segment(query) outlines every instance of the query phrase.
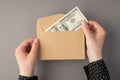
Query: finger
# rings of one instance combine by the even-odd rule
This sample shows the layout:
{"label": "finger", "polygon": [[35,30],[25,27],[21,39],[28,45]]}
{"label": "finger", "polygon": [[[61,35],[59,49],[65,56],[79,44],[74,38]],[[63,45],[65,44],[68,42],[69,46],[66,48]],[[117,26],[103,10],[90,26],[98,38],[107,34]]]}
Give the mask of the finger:
{"label": "finger", "polygon": [[39,46],[39,42],[38,39],[35,39],[32,44],[32,46],[29,56],[33,58],[36,58],[37,56]]}
{"label": "finger", "polygon": [[29,45],[33,43],[34,39],[28,39],[24,41],[23,41],[18,48],[23,51],[25,51],[28,46]]}
{"label": "finger", "polygon": [[103,27],[98,23],[95,21],[90,20],[89,22],[88,20],[88,24],[100,30],[103,30],[104,31]]}
{"label": "finger", "polygon": [[100,24],[95,21],[90,20],[89,22],[88,20],[88,24],[94,27],[95,29],[96,27],[97,32],[99,32],[101,34],[106,35],[106,31],[105,30]]}
{"label": "finger", "polygon": [[87,37],[91,35],[90,27],[89,26],[86,22],[82,22],[82,28],[85,35]]}

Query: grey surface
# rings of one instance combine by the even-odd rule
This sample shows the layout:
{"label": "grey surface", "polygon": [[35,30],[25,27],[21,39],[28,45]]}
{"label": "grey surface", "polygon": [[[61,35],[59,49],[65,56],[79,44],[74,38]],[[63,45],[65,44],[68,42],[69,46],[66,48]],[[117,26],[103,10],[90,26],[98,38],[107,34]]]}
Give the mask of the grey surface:
{"label": "grey surface", "polygon": [[[120,79],[120,61],[120,36],[119,38],[120,32],[120,0],[0,0],[0,79],[3,80],[17,80],[19,73],[17,64],[14,55],[14,49],[19,45],[21,41],[28,38],[35,37],[36,33],[36,21],[38,18],[58,13],[65,13],[67,12],[74,7],[77,6],[79,7],[88,19],[92,19],[97,21],[102,24],[107,31],[107,37],[103,52],[104,54],[103,56],[111,76],[111,80],[116,80]],[[85,80],[86,76],[84,72],[82,67],[88,63],[88,61],[86,60],[79,60],[77,61],[38,61],[37,64],[35,72],[39,77],[39,80]]]}

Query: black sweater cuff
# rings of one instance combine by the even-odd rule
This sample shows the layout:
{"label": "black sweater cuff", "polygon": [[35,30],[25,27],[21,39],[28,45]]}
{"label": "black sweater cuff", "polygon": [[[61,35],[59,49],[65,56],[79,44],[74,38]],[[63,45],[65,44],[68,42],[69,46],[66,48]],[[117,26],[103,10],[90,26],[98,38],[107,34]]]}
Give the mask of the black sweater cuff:
{"label": "black sweater cuff", "polygon": [[87,64],[89,65],[84,66],[85,73],[86,73],[88,80],[110,80],[109,74],[105,64],[103,60],[104,59],[102,59],[97,61]]}
{"label": "black sweater cuff", "polygon": [[26,76],[19,75],[19,79],[17,80],[38,80],[38,77],[34,75],[35,76],[30,77],[26,77]]}

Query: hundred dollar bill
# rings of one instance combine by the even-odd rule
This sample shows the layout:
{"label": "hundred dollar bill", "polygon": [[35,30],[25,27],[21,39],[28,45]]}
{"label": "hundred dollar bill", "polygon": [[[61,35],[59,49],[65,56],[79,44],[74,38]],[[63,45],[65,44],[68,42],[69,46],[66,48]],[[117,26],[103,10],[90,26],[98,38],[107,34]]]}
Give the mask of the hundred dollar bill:
{"label": "hundred dollar bill", "polygon": [[88,21],[82,13],[78,7],[76,7],[74,8],[61,18],[52,25],[47,29],[46,28],[45,32],[49,31],[53,32],[51,31],[76,31],[81,27],[81,23],[84,21],[88,22],[86,21]]}

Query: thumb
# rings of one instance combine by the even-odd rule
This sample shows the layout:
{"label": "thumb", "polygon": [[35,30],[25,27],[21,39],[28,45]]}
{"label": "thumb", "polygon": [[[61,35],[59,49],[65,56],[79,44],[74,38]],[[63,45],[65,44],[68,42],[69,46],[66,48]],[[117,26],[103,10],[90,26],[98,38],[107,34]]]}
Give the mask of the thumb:
{"label": "thumb", "polygon": [[92,34],[91,33],[89,26],[86,22],[82,22],[82,29],[86,37],[88,37]]}
{"label": "thumb", "polygon": [[38,39],[35,39],[32,44],[32,49],[31,47],[30,55],[33,57],[37,57],[38,50],[39,46],[39,42]]}

